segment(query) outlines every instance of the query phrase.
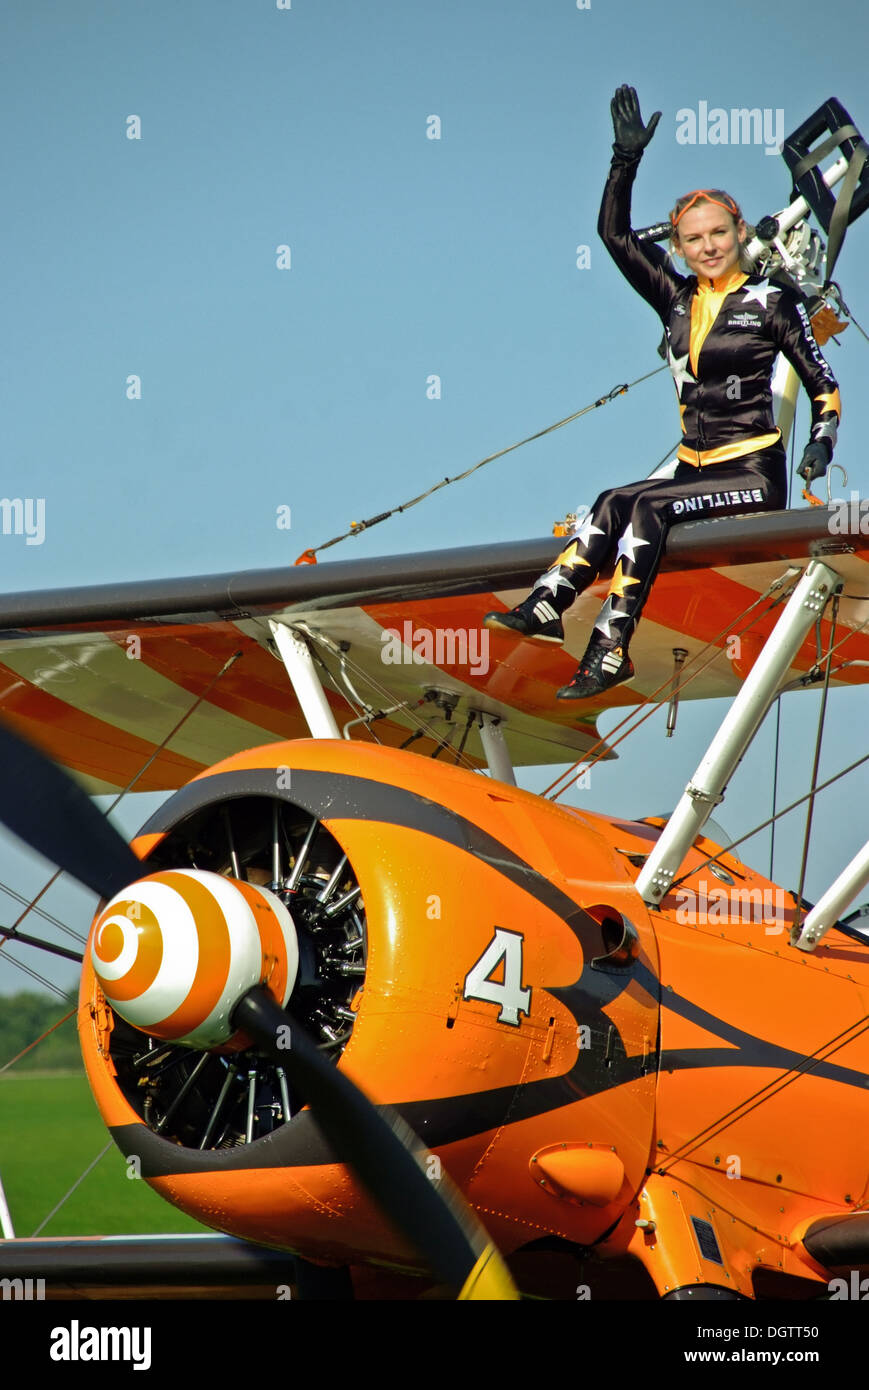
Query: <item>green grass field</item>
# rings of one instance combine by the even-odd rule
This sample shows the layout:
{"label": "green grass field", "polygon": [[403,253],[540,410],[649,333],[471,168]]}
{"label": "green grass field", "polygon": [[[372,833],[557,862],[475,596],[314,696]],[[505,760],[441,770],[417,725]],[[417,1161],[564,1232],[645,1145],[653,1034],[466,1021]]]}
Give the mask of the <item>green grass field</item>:
{"label": "green grass field", "polygon": [[108,1135],[91,1096],[84,1072],[40,1075],[13,1071],[0,1078],[0,1173],[17,1237],[31,1236],[109,1142],[109,1149],[39,1234],[49,1237],[57,1236],[200,1231],[206,1229],[158,1197],[144,1181],[127,1179],[124,1159]]}

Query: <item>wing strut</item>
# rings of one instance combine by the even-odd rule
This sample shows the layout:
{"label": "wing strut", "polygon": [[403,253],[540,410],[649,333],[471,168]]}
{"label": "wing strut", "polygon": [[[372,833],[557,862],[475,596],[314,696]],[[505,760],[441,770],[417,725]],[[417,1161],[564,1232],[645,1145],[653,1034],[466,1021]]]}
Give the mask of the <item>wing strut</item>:
{"label": "wing strut", "polygon": [[812,561],[802,576],[761,653],[742,686],[637,879],[636,889],[647,903],[656,907],[665,897],[685,857],[715,806],[722,801],[727,785],[771,705],[798,649],[824,610],[831,595],[840,591],[843,584],[837,573],[818,561]]}
{"label": "wing strut", "polygon": [[[280,622],[269,620],[269,626],[313,738],[340,738],[341,734],[327,701],[308,643],[302,633]],[[481,711],[472,711],[473,716],[479,718],[480,736],[489,771],[493,777],[509,785],[516,785],[514,769],[504,736],[501,717]],[[400,704],[392,707],[396,709],[404,707]],[[357,720],[350,723],[365,722]]]}
{"label": "wing strut", "polygon": [[0,1236],[4,1239],[14,1239],[15,1234],[11,1216],[3,1187],[2,1180],[0,1180]]}
{"label": "wing strut", "polygon": [[806,952],[813,951],[830,927],[835,926],[843,910],[869,881],[869,841],[867,841],[807,915],[798,934],[792,937],[791,944]]}
{"label": "wing strut", "polygon": [[313,738],[340,739],[340,733],[316,670],[309,646],[301,635],[282,623],[269,620],[269,626]]}
{"label": "wing strut", "polygon": [[506,744],[500,718],[486,713],[480,713],[480,737],[489,770],[494,779],[516,786],[516,779],[509,751]]}

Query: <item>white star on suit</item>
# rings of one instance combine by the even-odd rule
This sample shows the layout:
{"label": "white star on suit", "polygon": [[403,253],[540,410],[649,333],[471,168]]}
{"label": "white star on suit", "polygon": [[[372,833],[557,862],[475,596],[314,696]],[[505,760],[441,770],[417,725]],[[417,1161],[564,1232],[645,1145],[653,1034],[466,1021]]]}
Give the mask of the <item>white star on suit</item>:
{"label": "white star on suit", "polygon": [[633,551],[639,546],[649,544],[649,542],[633,534],[632,522],[629,524],[619,541],[616,562],[624,555],[632,563],[636,563],[636,557]]}
{"label": "white star on suit", "polygon": [[668,361],[680,400],[683,383],[687,382],[696,383],[696,379],[687,367],[689,359],[689,353],[677,359],[668,343]]}
{"label": "white star on suit", "polygon": [[601,632],[607,639],[619,636],[618,632],[613,633],[609,623],[625,620],[629,615],[625,612],[619,612],[615,607],[613,597],[609,596],[602,608],[594,629]]}
{"label": "white star on suit", "polygon": [[746,285],[743,303],[754,300],[765,309],[767,306],[767,299],[770,294],[776,294],[780,293],[780,287],[770,284],[768,279],[764,279],[759,285],[751,286]]}
{"label": "white star on suit", "polygon": [[569,579],[560,574],[560,566],[556,566],[538,579],[535,588],[546,588],[555,596],[559,587],[564,586],[568,588],[571,592],[574,592],[574,586]]}
{"label": "white star on suit", "polygon": [[824,420],[812,428],[811,437],[813,442],[826,437],[830,439],[832,445],[835,446],[837,439],[837,427],[835,418]]}
{"label": "white star on suit", "polygon": [[587,548],[593,534],[604,534],[603,529],[593,525],[590,514],[584,518],[581,528],[575,533],[575,539],[577,543]]}

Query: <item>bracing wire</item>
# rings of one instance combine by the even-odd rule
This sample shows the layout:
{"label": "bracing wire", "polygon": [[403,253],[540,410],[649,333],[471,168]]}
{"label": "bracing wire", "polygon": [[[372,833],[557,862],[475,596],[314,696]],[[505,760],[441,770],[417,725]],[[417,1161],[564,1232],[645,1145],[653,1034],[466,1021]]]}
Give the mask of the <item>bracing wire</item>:
{"label": "bracing wire", "polygon": [[[193,702],[160,743],[154,749],[132,778],[103,812],[107,818],[121,801],[134,787],[154,760],[211,692],[218,682],[244,653],[237,651],[227,660],[202,692]],[[0,951],[4,948],[7,942],[19,939],[25,944],[52,949],[34,938],[26,939],[18,934],[18,929],[25,918],[64,871],[57,869],[33,898],[27,903],[23,911],[10,928],[0,928]],[[23,897],[16,895],[22,903],[26,901]]]}
{"label": "bracing wire", "polygon": [[[670,892],[711,863],[717,862],[723,854],[731,854],[734,849],[766,828],[773,822],[771,816],[723,848],[674,880],[670,885]],[[816,795],[850,773],[869,760],[869,752],[836,774],[820,783],[784,808],[776,813],[775,820],[779,820],[800,806],[812,796]]]}
{"label": "bracing wire", "polygon": [[[429,738],[438,745],[438,753],[452,751],[457,753],[455,762],[462,765],[469,771],[478,772],[479,770],[464,752],[464,737],[459,750],[452,750],[450,738],[454,732],[451,728],[449,737],[439,734],[432,726],[432,721],[416,713],[417,705],[424,702],[418,701],[413,704],[409,704],[402,712],[421,734]],[[351,658],[347,652],[342,652],[341,658],[357,677],[368,685],[380,696],[385,696],[387,701],[391,698],[389,688],[382,685],[369,673]],[[341,688],[323,660],[323,667],[326,671],[334,688],[347,702],[356,713],[356,707],[347,694]],[[329,643],[319,634],[304,625],[305,635],[315,642],[325,646],[330,651]],[[372,720],[378,716],[376,710],[372,715]],[[371,729],[372,736],[376,737]]]}
{"label": "bracing wire", "polygon": [[60,1200],[43,1219],[33,1232],[31,1238],[38,1236],[46,1226],[60,1210],[67,1201],[113,1146],[114,1140],[109,1141],[90,1164],[86,1168]]}
{"label": "bracing wire", "polygon": [[[685,663],[678,684],[674,686],[672,677],[668,677],[623,718],[605,738],[600,738],[565,772],[559,775],[541,794],[555,800],[567,790],[578,767],[582,765],[591,768],[621,743],[675,694],[680,693],[722,654],[716,643],[725,635],[743,635],[788,596],[789,590],[782,593],[749,623],[733,634],[734,627],[774,593],[786,580],[791,571],[775,580],[735,618],[731,620],[693,656]],[[697,665],[703,655],[711,649],[711,654],[701,666]],[[612,737],[624,729],[618,738]],[[662,690],[667,692],[658,700]]]}
{"label": "bracing wire", "polygon": [[[772,785],[772,803],[771,807],[773,818],[770,828],[770,861],[769,878],[774,881],[775,832],[776,826],[775,815],[777,803],[781,725],[781,700],[776,700],[776,709]],[[796,422],[795,417],[791,427],[791,457],[788,478],[787,508],[790,509],[793,484],[795,456]]]}
{"label": "bracing wire", "polygon": [[67,996],[65,991],[21,961],[7,953],[4,957],[4,961],[13,965],[65,1001]]}
{"label": "bracing wire", "polygon": [[0,1067],[0,1076],[19,1060],[76,1014],[76,1008],[74,1007],[63,1016],[31,1043],[22,1049],[6,1063]]}
{"label": "bracing wire", "polygon": [[869,1015],[865,1015],[832,1038],[821,1044],[811,1053],[767,1083],[682,1143],[663,1160],[656,1170],[660,1174],[664,1174],[678,1162],[684,1160],[690,1152],[704,1142],[708,1142],[729,1123],[744,1117],[752,1110],[774,1097],[780,1091],[807,1074],[822,1062],[826,1061],[845,1045],[853,1042],[869,1029]]}
{"label": "bracing wire", "polygon": [[27,906],[38,916],[77,941],[82,946],[86,939],[83,935],[69,927],[58,918],[38,907],[34,907],[26,897],[6,884],[0,881],[0,890],[18,902]]}
{"label": "bracing wire", "polygon": [[467,478],[486,465],[573,422],[591,411],[607,404],[625,394],[631,389],[661,372],[669,369],[665,363],[629,383],[617,385],[604,395],[577,411],[511,445],[494,452],[457,475],[446,477],[417,496],[363,521],[351,523],[349,530],[317,546],[307,549],[299,561],[313,562],[317,553],[386,520],[398,513],[403,513],[443,488]]}
{"label": "bracing wire", "polygon": [[816,788],[825,718],[839,604],[839,596],[833,597],[831,632],[816,736],[805,830],[796,903],[795,916],[792,930],[795,937],[799,930],[802,914],[802,897],[808,858]]}

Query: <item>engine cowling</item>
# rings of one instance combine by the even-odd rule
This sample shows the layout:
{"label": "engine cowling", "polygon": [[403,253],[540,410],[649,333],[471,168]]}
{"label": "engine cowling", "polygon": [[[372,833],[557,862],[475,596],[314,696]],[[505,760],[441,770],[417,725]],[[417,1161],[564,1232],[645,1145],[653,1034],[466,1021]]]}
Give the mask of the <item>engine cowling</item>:
{"label": "engine cowling", "polygon": [[[149,884],[190,885],[227,903],[261,897],[288,952],[289,1008],[326,1051],[375,1102],[394,1105],[448,1170],[504,1252],[548,1235],[587,1245],[614,1224],[643,1182],[652,1139],[657,1013],[655,994],[635,985],[658,974],[654,933],[622,860],[586,817],[482,776],[395,750],[319,740],[270,745],[227,759],[171,797],[133,841]],[[276,1066],[239,1038],[211,1030],[215,981],[211,948],[203,944],[201,961],[211,992],[171,1036],[162,1019],[120,1017],[124,1002],[96,977],[91,951],[104,946],[117,905],[103,909],[93,926],[80,997],[79,1028],[88,1073],[100,1111],[123,1153],[138,1156],[143,1177],[168,1200],[216,1229],[327,1261],[385,1260],[411,1269],[418,1264],[328,1149],[305,1105]],[[154,891],[135,888],[119,896],[129,903]],[[160,937],[165,950],[178,933],[167,924]]]}

